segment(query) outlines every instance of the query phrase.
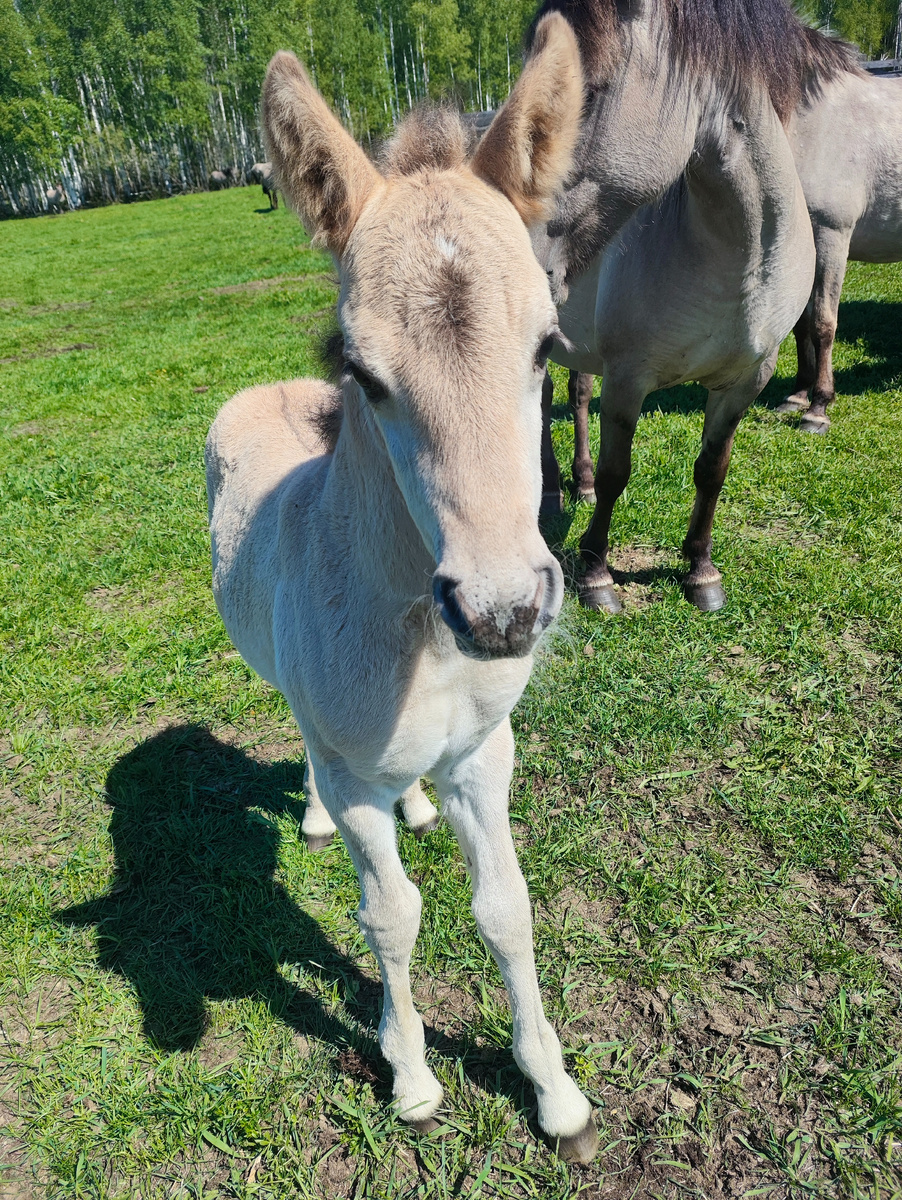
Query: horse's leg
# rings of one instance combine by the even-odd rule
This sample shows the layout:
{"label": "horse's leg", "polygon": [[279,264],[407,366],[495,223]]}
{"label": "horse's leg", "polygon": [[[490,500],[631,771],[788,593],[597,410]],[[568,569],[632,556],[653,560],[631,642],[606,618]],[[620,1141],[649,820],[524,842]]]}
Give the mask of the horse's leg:
{"label": "horse's leg", "polygon": [[831,423],[825,408],[835,399],[832,356],[837,324],[838,310],[849,250],[849,234],[840,231],[819,229],[817,233],[817,263],[814,290],[812,296],[812,332],[816,365],[815,378],[810,391],[810,406],[800,421],[799,430],[817,433],[826,433]]}
{"label": "horse's leg", "polygon": [[794,413],[807,409],[809,402],[808,395],[816,376],[816,361],[812,322],[813,298],[809,302],[794,328],[794,333],[797,351],[797,375],[793,385],[793,390],[775,410],[779,413]]}
{"label": "horse's leg", "polygon": [[406,875],[398,853],[393,809],[396,798],[356,779],[339,761],[318,768],[319,786],[325,802],[354,862],[362,891],[357,921],[378,963],[383,983],[383,1011],[378,1033],[381,1048],[393,1071],[393,1093],[400,1118],[427,1133],[438,1125],[432,1118],[443,1098],[442,1088],[425,1063],[423,1024],[413,1005],[409,974],[410,957],[420,928],[421,894]]}
{"label": "horse's leg", "polygon": [[306,759],[304,779],[304,790],[307,804],[301,826],[309,850],[314,851],[324,848],[332,841],[336,828],[325,808],[317,790],[311,759],[308,751]]}
{"label": "horse's leg", "polygon": [[553,383],[550,373],[546,370],[542,388],[542,427],[541,448],[542,494],[540,510],[541,515],[559,515],[563,509],[563,501],[559,466],[554,451],[551,435],[551,413],[553,401]]}
{"label": "horse's leg", "polygon": [[424,793],[419,780],[403,793],[400,799],[400,803],[406,822],[419,840],[438,826],[439,820],[439,814]]}
{"label": "horse's leg", "polygon": [[495,729],[477,751],[433,778],[442,801],[442,811],[458,838],[472,883],[472,909],[481,937],[498,964],[508,992],[513,1020],[513,1054],[520,1068],[536,1087],[540,1126],[557,1146],[559,1155],[571,1161],[589,1162],[596,1152],[597,1138],[589,1102],[565,1071],[559,1041],[543,1010],[534,961],[530,904],[526,884],[518,864],[510,830],[508,796],[515,749],[508,719]]}
{"label": "horse's leg", "polygon": [[727,473],[735,431],[743,415],[771,377],[776,359],[776,351],[754,377],[723,391],[709,391],[705,414],[701,450],[694,466],[696,497],[682,550],[690,563],[690,571],[684,583],[685,597],[701,611],[717,611],[727,602],[721,575],[712,562],[712,529],[717,502]]}
{"label": "horse's leg", "polygon": [[603,378],[600,404],[601,410],[600,450],[595,477],[596,508],[590,524],[581,541],[581,551],[587,569],[579,588],[580,601],[588,608],[616,613],[622,610],[608,565],[609,531],[614,505],[627,485],[631,471],[631,445],[646,391],[644,385],[629,377],[617,381],[609,370]]}
{"label": "horse's leg", "polygon": [[574,455],[572,473],[577,499],[595,503],[594,479],[594,468],[589,446],[588,423],[588,415],[592,394],[594,376],[570,370],[568,381],[569,402],[574,415]]}

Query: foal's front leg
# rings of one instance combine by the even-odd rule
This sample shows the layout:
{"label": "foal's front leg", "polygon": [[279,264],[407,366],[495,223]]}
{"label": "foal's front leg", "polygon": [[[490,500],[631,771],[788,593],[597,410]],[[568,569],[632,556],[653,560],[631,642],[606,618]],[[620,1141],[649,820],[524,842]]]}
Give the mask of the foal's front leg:
{"label": "foal's front leg", "polygon": [[442,801],[442,811],[457,835],[472,882],[472,907],[480,935],[497,962],[507,988],[513,1019],[513,1052],[518,1065],[536,1088],[541,1129],[557,1144],[558,1153],[568,1161],[589,1162],[597,1150],[597,1138],[590,1103],[565,1071],[558,1037],[544,1015],[534,962],[530,903],[525,881],[518,865],[508,817],[508,795],[513,766],[514,742],[507,718],[474,754],[433,779]]}
{"label": "foal's front leg", "polygon": [[423,1024],[413,1005],[409,974],[410,957],[419,931],[421,908],[420,892],[407,877],[398,854],[393,808],[398,796],[359,781],[340,761],[316,766],[321,797],[348,848],[359,878],[362,897],[357,915],[362,932],[379,965],[384,989],[383,1011],[378,1033],[380,1046],[393,1071],[393,1093],[400,1118],[426,1132],[436,1127],[433,1117],[443,1098],[442,1088],[425,1063]]}

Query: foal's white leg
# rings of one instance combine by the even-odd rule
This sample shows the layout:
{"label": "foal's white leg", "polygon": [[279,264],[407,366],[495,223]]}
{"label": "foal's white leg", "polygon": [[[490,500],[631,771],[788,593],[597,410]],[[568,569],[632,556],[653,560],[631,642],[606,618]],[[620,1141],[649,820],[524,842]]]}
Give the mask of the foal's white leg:
{"label": "foal's white leg", "polygon": [[361,901],[357,916],[362,932],[379,965],[384,987],[383,1013],[379,1028],[380,1046],[393,1071],[393,1092],[398,1112],[404,1120],[428,1132],[437,1124],[431,1119],[443,1100],[442,1088],[425,1063],[423,1024],[413,1005],[409,975],[410,956],[419,931],[421,908],[420,892],[407,877],[398,854],[393,810],[396,798],[356,779],[342,764],[333,762],[319,769],[319,784],[326,804],[352,857],[360,881]]}
{"label": "foal's white leg", "polygon": [[304,779],[304,790],[306,798],[306,807],[301,826],[309,850],[314,851],[325,847],[333,838],[336,828],[324,806],[318,792],[310,756],[308,750],[306,760]]}
{"label": "foal's white leg", "polygon": [[540,1125],[551,1138],[558,1140],[558,1152],[569,1161],[589,1162],[596,1152],[597,1138],[589,1102],[565,1071],[559,1041],[543,1012],[533,953],[531,910],[526,884],[517,861],[508,815],[508,795],[513,766],[514,746],[509,720],[505,720],[475,753],[443,775],[432,777],[442,800],[442,812],[457,834],[472,881],[474,914],[481,937],[498,963],[508,991],[513,1019],[513,1052],[518,1065],[536,1087]]}
{"label": "foal's white leg", "polygon": [[415,835],[420,838],[435,828],[439,820],[438,812],[425,795],[419,780],[402,794],[400,801],[405,820]]}

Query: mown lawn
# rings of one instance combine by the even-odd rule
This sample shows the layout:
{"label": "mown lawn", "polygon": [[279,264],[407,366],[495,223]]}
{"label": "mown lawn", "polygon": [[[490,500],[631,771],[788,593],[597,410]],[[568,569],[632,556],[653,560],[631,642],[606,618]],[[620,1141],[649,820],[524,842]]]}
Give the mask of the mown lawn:
{"label": "mown lawn", "polygon": [[[702,421],[698,389],[683,388],[650,401],[636,439],[634,476],[613,524],[626,607],[618,619],[582,612],[571,597],[515,718],[519,752],[511,815],[535,906],[537,955],[544,994],[572,1068],[596,1104],[603,1154],[592,1168],[566,1168],[537,1139],[532,1098],[509,1054],[510,1020],[497,972],[475,934],[461,859],[445,826],[418,845],[402,828],[402,853],[425,898],[425,919],[413,970],[433,1063],[449,1098],[444,1135],[420,1141],[391,1117],[389,1079],[374,1042],[380,998],[373,962],[356,927],[357,882],[341,844],[310,856],[299,833],[303,750],[284,701],[248,672],[229,644],[210,595],[201,446],[214,411],[239,386],[314,370],[313,343],[335,300],[329,260],[312,250],[290,213],[266,213],[256,188],[10,223],[0,226],[0,1112],[0,1197],[542,1197],[890,1197],[902,1195],[902,756],[902,267],[850,268],[836,357],[840,392],[829,437],[806,437],[770,410],[785,394],[793,356],[740,429],[715,536],[730,603],[720,614],[701,615],[681,600],[679,547],[691,502],[691,468]],[[548,530],[569,565],[590,510],[577,507]],[[555,431],[564,459],[572,440],[563,409]]]}

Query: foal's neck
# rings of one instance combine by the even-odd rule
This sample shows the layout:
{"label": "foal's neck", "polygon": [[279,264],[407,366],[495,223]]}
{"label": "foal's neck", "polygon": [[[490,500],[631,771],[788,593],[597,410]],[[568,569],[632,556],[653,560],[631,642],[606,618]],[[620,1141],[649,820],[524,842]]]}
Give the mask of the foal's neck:
{"label": "foal's neck", "polygon": [[342,422],[322,498],[324,523],[338,569],[361,585],[389,609],[410,607],[418,598],[431,596],[431,580],[436,564],[426,548],[397,483],[382,435],[376,426],[374,417],[363,409],[357,396],[346,398]]}

